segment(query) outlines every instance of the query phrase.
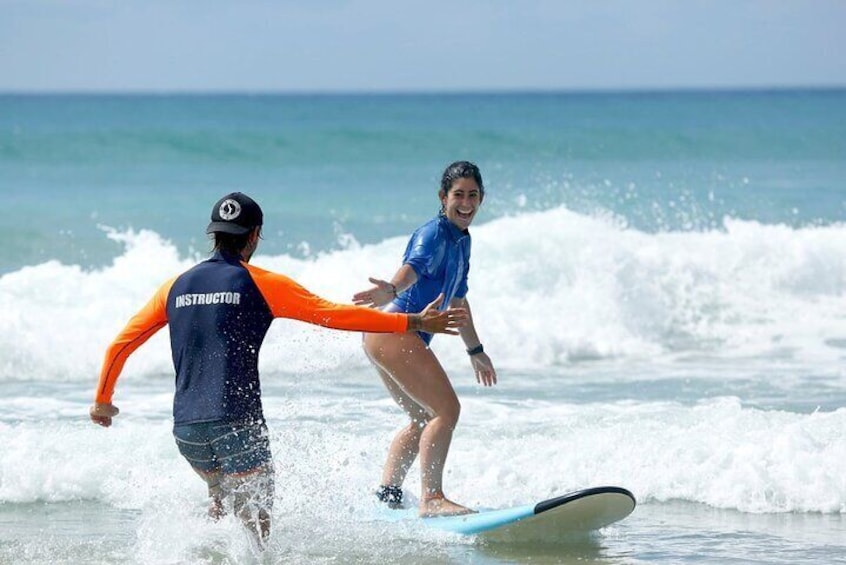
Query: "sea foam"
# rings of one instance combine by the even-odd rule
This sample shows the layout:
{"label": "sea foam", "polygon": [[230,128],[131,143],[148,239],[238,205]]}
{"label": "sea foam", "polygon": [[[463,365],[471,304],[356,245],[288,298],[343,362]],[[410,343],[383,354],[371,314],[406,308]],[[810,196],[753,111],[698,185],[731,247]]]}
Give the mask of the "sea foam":
{"label": "sea foam", "polygon": [[[500,399],[493,393],[486,397],[464,396],[462,417],[448,461],[446,485],[451,495],[474,506],[491,508],[526,503],[586,487],[607,484],[629,487],[642,504],[680,500],[747,512],[846,512],[846,485],[841,466],[846,457],[846,409],[805,414],[747,407],[738,398],[724,397],[700,401],[691,406],[675,402],[624,402],[575,404],[534,399]],[[108,431],[85,421],[0,423],[0,441],[5,447],[0,464],[0,502],[22,503],[94,500],[119,508],[142,510],[176,500],[194,510],[203,506],[206,489],[176,452],[167,415],[150,421],[131,394],[121,404],[125,411]],[[402,424],[396,409],[374,383],[374,390],[352,402],[347,394],[292,393],[283,410],[278,397],[269,398],[266,404],[277,475],[279,513],[324,519],[365,511],[367,494],[377,480],[391,433]],[[418,496],[419,470],[414,466],[405,486],[412,500]],[[314,497],[333,492],[326,504],[313,505]]]}
{"label": "sea foam", "polygon": [[[503,367],[542,367],[598,359],[644,360],[692,355],[733,359],[786,359],[826,366],[846,358],[846,225],[839,224],[798,228],[725,218],[721,230],[649,233],[631,229],[615,217],[589,216],[558,208],[501,218],[475,227],[468,296],[481,337]],[[53,259],[0,277],[0,307],[4,322],[0,331],[0,380],[89,380],[99,369],[105,347],[133,313],[146,303],[158,286],[203,258],[195,253],[181,250],[151,231],[106,232],[126,247],[107,267],[88,270]],[[314,292],[337,302],[350,302],[353,293],[368,287],[368,276],[389,279],[398,267],[406,235],[363,246],[350,237],[346,248],[303,260],[286,255],[256,255],[253,264],[289,275]],[[333,332],[293,321],[275,321],[262,351],[262,366],[304,371],[365,364],[357,334]],[[172,372],[165,329],[131,359],[126,370],[167,375]],[[438,339],[433,344],[448,363],[463,355],[457,340]]]}

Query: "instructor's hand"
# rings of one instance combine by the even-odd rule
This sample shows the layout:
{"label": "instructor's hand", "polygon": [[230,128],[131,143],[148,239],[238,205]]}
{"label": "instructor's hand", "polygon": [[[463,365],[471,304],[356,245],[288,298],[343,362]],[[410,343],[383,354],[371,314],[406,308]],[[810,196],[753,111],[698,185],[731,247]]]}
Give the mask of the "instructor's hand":
{"label": "instructor's hand", "polygon": [[111,403],[94,403],[89,410],[89,414],[92,421],[104,427],[109,427],[112,423],[112,418],[119,414],[119,409]]}
{"label": "instructor's hand", "polygon": [[415,331],[420,330],[429,333],[442,333],[454,335],[458,335],[457,328],[461,328],[468,323],[468,315],[466,310],[462,308],[449,308],[442,311],[437,309],[443,301],[444,296],[442,292],[434,301],[429,304],[418,314],[409,314],[409,330]]}

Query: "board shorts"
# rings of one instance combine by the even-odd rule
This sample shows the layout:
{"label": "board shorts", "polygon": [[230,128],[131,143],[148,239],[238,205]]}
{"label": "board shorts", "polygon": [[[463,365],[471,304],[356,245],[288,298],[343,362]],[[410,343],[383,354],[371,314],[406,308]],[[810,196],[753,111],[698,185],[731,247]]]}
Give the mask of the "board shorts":
{"label": "board shorts", "polygon": [[217,421],[173,426],[173,434],[180,453],[193,467],[205,472],[219,471],[227,475],[245,473],[270,464],[272,459],[269,442],[269,434],[265,423],[230,423]]}

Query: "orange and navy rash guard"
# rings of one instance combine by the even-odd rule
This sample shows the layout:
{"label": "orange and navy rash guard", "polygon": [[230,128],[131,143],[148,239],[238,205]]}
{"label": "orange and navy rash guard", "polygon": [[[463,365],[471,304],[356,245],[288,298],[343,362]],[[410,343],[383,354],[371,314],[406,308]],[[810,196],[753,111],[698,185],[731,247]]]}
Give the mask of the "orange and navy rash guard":
{"label": "orange and navy rash guard", "polygon": [[257,360],[260,348],[273,318],[289,318],[336,329],[372,332],[403,332],[407,330],[408,318],[405,314],[389,313],[358,306],[336,304],[313,294],[288,277],[252,266],[231,255],[217,251],[212,257],[162,285],[153,297],[128,323],[108,348],[98,384],[96,402],[111,403],[116,381],[129,355],[165,325],[169,325],[172,355],[176,376],[173,410],[175,425],[215,421],[263,421]]}

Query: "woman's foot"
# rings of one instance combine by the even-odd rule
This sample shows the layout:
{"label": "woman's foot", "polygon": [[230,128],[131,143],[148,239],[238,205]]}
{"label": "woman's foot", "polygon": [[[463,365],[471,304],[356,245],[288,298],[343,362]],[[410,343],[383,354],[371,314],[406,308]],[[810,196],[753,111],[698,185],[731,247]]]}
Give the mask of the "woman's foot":
{"label": "woman's foot", "polygon": [[443,495],[431,496],[420,501],[419,512],[420,517],[435,517],[452,516],[476,513],[476,511],[446,499]]}

